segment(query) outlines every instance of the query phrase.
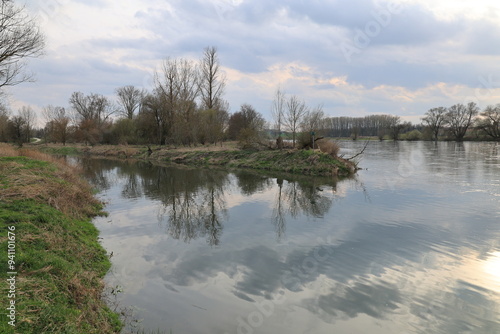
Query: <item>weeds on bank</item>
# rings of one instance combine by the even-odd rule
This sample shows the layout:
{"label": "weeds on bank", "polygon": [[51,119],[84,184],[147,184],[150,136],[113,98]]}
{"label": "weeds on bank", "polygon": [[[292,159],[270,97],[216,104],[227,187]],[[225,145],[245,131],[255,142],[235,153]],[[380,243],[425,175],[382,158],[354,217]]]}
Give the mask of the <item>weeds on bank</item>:
{"label": "weeds on bank", "polygon": [[[5,321],[0,322],[0,333],[62,333],[66,334],[81,333],[118,333],[122,326],[117,315],[108,308],[102,299],[103,284],[102,278],[110,266],[109,259],[101,245],[97,242],[98,232],[89,217],[99,214],[102,205],[92,196],[91,187],[79,178],[77,168],[69,166],[62,161],[42,153],[23,149],[19,150],[0,144],[0,249],[7,249],[7,228],[15,225],[16,241],[16,250],[15,259],[17,275],[16,297],[16,327],[14,328]],[[3,273],[9,272],[6,261],[2,261],[0,266]],[[2,280],[0,284],[2,291],[8,290],[6,280]],[[2,306],[8,302],[6,294],[2,294]]]}

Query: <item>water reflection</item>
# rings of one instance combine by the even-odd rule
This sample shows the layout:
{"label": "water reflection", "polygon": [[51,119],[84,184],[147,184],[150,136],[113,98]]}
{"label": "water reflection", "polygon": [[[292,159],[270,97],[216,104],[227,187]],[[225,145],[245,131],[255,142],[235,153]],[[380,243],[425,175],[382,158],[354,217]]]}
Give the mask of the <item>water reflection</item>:
{"label": "water reflection", "polygon": [[159,224],[166,225],[166,231],[172,238],[189,242],[193,239],[205,238],[210,246],[219,245],[225,222],[228,218],[227,213],[227,190],[234,178],[238,190],[245,198],[257,193],[270,190],[277,184],[277,191],[272,201],[273,213],[270,221],[275,226],[276,238],[281,241],[285,233],[287,217],[295,218],[303,214],[321,218],[330,210],[334,200],[337,180],[330,178],[313,178],[288,175],[286,180],[281,176],[274,179],[247,171],[235,171],[230,174],[225,171],[209,169],[197,169],[159,166],[143,162],[122,162],[114,160],[96,159],[85,159],[81,162],[85,169],[85,176],[101,191],[109,190],[113,183],[120,183],[122,197],[132,199],[142,197],[161,202],[162,206],[158,213]]}
{"label": "water reflection", "polygon": [[[97,221],[105,247],[114,252],[112,272],[107,279],[125,290],[122,303],[138,307],[146,328],[186,333],[500,333],[500,225],[500,158],[497,144],[413,143],[372,143],[362,159],[358,179],[338,182],[311,178],[268,177],[247,172],[161,167],[140,163],[124,163],[94,160],[85,162],[88,176],[105,189],[103,196],[110,198],[108,208],[111,217]],[[347,150],[357,151],[359,143],[349,143]]]}

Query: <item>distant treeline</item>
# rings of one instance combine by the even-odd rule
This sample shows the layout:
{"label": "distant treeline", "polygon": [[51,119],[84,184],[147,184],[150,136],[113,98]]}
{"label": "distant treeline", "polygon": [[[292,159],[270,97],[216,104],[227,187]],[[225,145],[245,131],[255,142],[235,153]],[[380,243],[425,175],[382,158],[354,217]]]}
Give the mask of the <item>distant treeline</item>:
{"label": "distant treeline", "polygon": [[170,58],[165,59],[155,74],[154,87],[150,92],[130,85],[116,88],[116,102],[100,94],[75,92],[69,98],[69,107],[47,106],[43,108],[44,126],[37,130],[36,113],[29,107],[23,107],[15,114],[0,102],[0,141],[17,143],[21,145],[36,136],[48,143],[80,142],[92,145],[99,144],[150,144],[178,146],[183,145],[216,144],[226,140],[238,140],[243,148],[270,146],[271,141],[280,148],[287,144],[281,139],[290,139],[294,147],[311,147],[312,137],[349,137],[355,140],[361,137],[376,137],[382,140],[500,140],[500,105],[486,107],[482,113],[475,103],[457,104],[447,108],[443,107],[433,108],[426,112],[421,124],[413,124],[393,115],[371,115],[363,117],[326,117],[321,104],[311,108],[297,95],[288,95],[278,87],[270,107],[272,121],[268,122],[252,105],[244,103],[237,112],[230,113],[228,103],[224,98],[225,78],[220,68],[216,47],[206,47],[199,61]]}
{"label": "distant treeline", "polygon": [[422,125],[414,125],[409,122],[402,122],[398,116],[386,115],[369,115],[371,116],[359,117],[328,117],[324,119],[324,132],[326,136],[333,137],[351,137],[355,139],[359,136],[373,136],[380,137],[382,140],[385,136],[389,136],[393,139],[401,134],[415,129],[422,130]]}

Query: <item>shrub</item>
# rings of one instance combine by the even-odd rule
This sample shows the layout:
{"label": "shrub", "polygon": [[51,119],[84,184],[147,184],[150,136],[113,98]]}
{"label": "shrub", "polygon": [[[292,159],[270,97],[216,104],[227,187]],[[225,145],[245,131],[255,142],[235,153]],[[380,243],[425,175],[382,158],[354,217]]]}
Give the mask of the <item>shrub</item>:
{"label": "shrub", "polygon": [[418,130],[415,129],[403,135],[401,139],[403,139],[409,141],[416,141],[421,139],[422,137],[422,133]]}
{"label": "shrub", "polygon": [[321,152],[326,153],[332,156],[333,157],[338,157],[338,152],[339,154],[340,149],[339,145],[335,142],[331,140],[329,140],[321,139],[316,142]]}

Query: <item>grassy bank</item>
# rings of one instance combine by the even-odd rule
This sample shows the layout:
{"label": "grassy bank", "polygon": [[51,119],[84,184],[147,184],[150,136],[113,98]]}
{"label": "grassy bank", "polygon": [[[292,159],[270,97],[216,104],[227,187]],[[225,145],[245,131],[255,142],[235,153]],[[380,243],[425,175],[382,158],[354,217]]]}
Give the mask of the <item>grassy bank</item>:
{"label": "grassy bank", "polygon": [[[43,153],[27,150],[16,150],[4,144],[0,149],[0,220],[1,224],[0,245],[3,254],[1,264],[3,278],[0,284],[2,292],[2,317],[0,324],[0,333],[118,333],[121,327],[118,316],[108,308],[102,298],[103,284],[102,279],[111,265],[105,251],[98,242],[98,232],[90,218],[100,213],[101,205],[93,196],[90,186],[81,180],[76,169]],[[15,301],[15,327],[10,325],[6,309]],[[14,281],[7,282],[7,272],[16,272]],[[13,250],[11,260],[9,268],[7,252],[8,247]]]}
{"label": "grassy bank", "polygon": [[345,176],[352,175],[355,170],[355,166],[348,161],[333,157],[318,151],[306,150],[294,150],[250,151],[237,150],[235,151],[218,151],[206,152],[202,151],[180,152],[166,150],[154,152],[150,157],[155,160],[178,163],[189,165],[204,166],[209,166],[213,165],[234,168],[249,168],[251,169],[307,175],[326,176]]}
{"label": "grassy bank", "polygon": [[150,155],[145,146],[113,146],[109,145],[92,147],[80,146],[65,147],[61,146],[39,146],[42,151],[53,154],[88,154],[94,156],[125,158],[134,158],[173,163],[196,166],[217,166],[233,168],[244,168],[306,175],[325,176],[348,176],[354,174],[356,169],[353,163],[344,159],[333,157],[318,150],[274,150],[252,151],[239,150],[234,143],[225,143],[224,146],[211,146],[187,148],[165,148],[155,147]]}

